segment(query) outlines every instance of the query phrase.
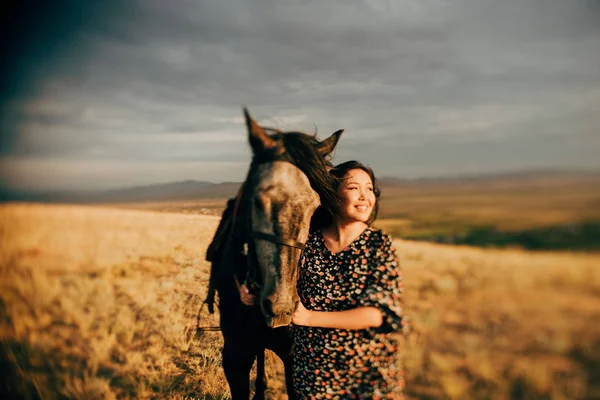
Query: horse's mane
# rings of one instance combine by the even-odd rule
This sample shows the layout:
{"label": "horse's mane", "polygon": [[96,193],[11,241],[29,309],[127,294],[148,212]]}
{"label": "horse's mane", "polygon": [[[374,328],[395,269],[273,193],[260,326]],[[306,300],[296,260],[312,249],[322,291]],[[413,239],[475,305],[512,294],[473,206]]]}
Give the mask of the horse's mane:
{"label": "horse's mane", "polygon": [[285,149],[286,154],[290,161],[306,175],[312,187],[320,197],[322,205],[330,215],[336,215],[341,208],[341,201],[338,195],[335,182],[336,178],[327,171],[332,166],[329,155],[324,158],[318,151],[318,146],[320,142],[316,136],[298,132],[283,132],[272,129],[266,129],[267,132],[271,133],[271,137],[281,144]]}

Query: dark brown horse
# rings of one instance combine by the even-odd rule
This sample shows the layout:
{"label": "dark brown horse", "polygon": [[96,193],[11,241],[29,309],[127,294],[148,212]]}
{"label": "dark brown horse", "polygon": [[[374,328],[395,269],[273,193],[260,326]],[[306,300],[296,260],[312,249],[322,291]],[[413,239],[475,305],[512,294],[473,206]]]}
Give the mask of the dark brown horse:
{"label": "dark brown horse", "polygon": [[[231,200],[207,254],[207,258],[212,261],[211,286],[207,300],[211,313],[215,289],[219,296],[220,325],[224,339],[223,367],[234,400],[249,398],[249,376],[253,361],[257,359],[257,379],[254,399],[263,399],[266,386],[264,375],[264,350],[269,349],[275,352],[284,362],[287,388],[290,398],[294,398],[291,379],[292,343],[290,322],[298,303],[296,284],[298,272],[298,262],[307,239],[312,215],[321,202],[332,213],[338,202],[332,179],[328,172],[328,157],[335,147],[342,132],[338,131],[327,139],[319,141],[312,135],[294,132],[285,133],[260,127],[244,110],[253,157],[246,179],[236,199]],[[245,282],[257,297],[257,306],[246,306],[241,301],[237,285]]]}

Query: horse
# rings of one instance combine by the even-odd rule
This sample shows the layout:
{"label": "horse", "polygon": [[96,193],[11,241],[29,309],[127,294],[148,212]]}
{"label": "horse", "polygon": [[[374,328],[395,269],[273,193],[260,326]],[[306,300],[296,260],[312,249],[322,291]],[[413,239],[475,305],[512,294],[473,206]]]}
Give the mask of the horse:
{"label": "horse", "polygon": [[[291,319],[299,301],[296,289],[298,263],[308,237],[311,218],[320,203],[331,214],[339,204],[332,176],[328,173],[329,159],[343,131],[339,130],[320,142],[315,136],[298,132],[284,132],[259,126],[244,107],[244,115],[253,156],[247,175],[236,198],[229,201],[214,238],[207,252],[207,259],[212,261],[209,295],[205,301],[213,313],[215,290],[219,295],[220,326],[224,340],[222,364],[233,400],[248,399],[250,395],[249,376],[253,363],[257,359],[257,374],[254,399],[263,399],[266,388],[264,369],[264,351],[269,348],[283,361],[287,391],[290,399],[294,399],[292,384],[292,334]],[[243,281],[256,297],[256,306],[246,306],[241,301],[238,289]]]}

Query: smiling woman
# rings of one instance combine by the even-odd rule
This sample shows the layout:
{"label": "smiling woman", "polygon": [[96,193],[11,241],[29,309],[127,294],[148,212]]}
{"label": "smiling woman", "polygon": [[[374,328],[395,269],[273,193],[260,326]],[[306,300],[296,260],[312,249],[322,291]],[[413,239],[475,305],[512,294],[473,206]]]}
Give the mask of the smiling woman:
{"label": "smiling woman", "polygon": [[356,161],[350,161],[339,165],[329,172],[341,181],[338,190],[344,202],[345,210],[345,215],[339,216],[347,223],[354,221],[363,221],[370,225],[376,219],[378,211],[378,205],[377,200],[380,195],[380,190],[375,186],[376,179],[372,170]]}
{"label": "smiling woman", "polygon": [[402,375],[395,360],[397,346],[390,334],[402,328],[400,296],[402,292],[402,279],[391,237],[383,232],[370,226],[377,216],[379,192],[373,171],[359,162],[350,161],[339,165],[329,172],[338,179],[338,194],[344,203],[339,213],[332,216],[325,226],[312,232],[301,260],[297,289],[301,302],[291,321],[297,326],[294,332],[294,389],[298,398],[386,398],[401,399],[403,386]]}

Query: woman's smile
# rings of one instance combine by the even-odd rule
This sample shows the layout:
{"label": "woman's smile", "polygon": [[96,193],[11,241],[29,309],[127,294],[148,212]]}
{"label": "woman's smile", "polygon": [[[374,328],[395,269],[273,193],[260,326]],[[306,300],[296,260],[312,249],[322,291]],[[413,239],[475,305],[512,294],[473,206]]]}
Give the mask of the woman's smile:
{"label": "woman's smile", "polygon": [[374,208],[376,200],[373,187],[373,183],[368,173],[360,169],[353,169],[348,172],[345,180],[340,189],[340,195],[345,201],[344,219],[348,221],[352,221],[367,222]]}

